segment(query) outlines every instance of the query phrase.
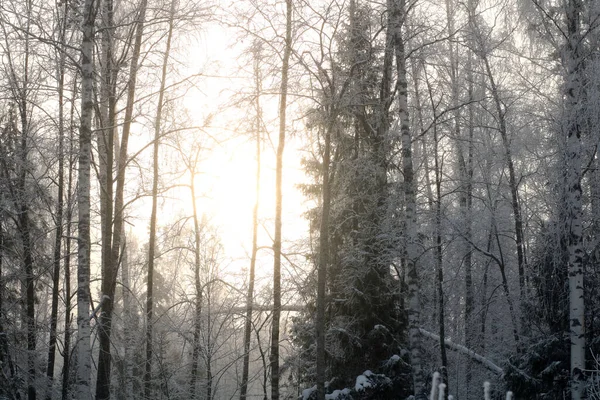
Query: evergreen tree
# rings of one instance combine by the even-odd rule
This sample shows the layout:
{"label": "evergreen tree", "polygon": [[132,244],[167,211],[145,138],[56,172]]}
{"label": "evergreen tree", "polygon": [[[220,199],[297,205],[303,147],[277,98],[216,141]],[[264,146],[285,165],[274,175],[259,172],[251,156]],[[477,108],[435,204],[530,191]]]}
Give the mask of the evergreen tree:
{"label": "evergreen tree", "polygon": [[[372,5],[352,1],[345,13],[350,13],[349,22],[339,34],[335,53],[329,55],[334,59],[328,70],[319,72],[321,76],[329,76],[316,92],[318,106],[311,110],[308,127],[314,136],[316,150],[313,159],[305,160],[307,171],[315,177],[316,185],[303,187],[308,196],[321,196],[323,172],[329,169],[328,180],[331,206],[327,231],[329,238],[327,243],[320,242],[311,258],[317,261],[325,243],[328,249],[325,306],[326,379],[330,380],[329,390],[353,384],[355,378],[367,368],[378,370],[395,354],[401,354],[405,338],[406,320],[401,299],[401,276],[394,268],[401,258],[400,243],[402,228],[400,216],[398,212],[399,186],[392,178],[391,100],[391,55],[394,50],[379,39],[369,37],[371,31],[377,29],[378,19],[371,17],[377,14]],[[312,321],[307,325],[299,322],[295,327],[297,344],[305,351],[299,356],[314,360],[316,349],[303,341],[311,339]],[[318,231],[321,218],[320,206],[308,213],[314,231]],[[323,157],[327,157],[324,140],[330,140],[330,166],[323,165]],[[316,371],[312,368],[305,371],[307,382],[314,381]]]}

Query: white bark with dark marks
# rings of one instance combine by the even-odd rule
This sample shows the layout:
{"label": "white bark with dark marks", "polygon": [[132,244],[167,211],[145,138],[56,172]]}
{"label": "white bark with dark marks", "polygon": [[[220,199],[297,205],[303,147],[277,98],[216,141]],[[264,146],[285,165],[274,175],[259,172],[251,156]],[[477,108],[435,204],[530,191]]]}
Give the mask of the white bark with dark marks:
{"label": "white bark with dark marks", "polygon": [[579,400],[584,397],[585,387],[585,377],[583,371],[585,367],[585,304],[584,300],[583,229],[582,190],[581,184],[582,172],[582,145],[581,140],[582,128],[580,123],[581,113],[581,104],[583,96],[582,79],[582,40],[580,16],[582,5],[580,0],[569,0],[565,5],[565,13],[567,28],[567,41],[564,52],[563,63],[566,72],[564,86],[565,114],[563,118],[563,133],[566,137],[565,165],[566,215],[565,227],[567,234],[569,293],[570,360],[571,384],[571,400]]}
{"label": "white bark with dark marks", "polygon": [[77,320],[78,330],[77,349],[76,398],[82,400],[91,399],[90,381],[91,377],[90,317],[90,195],[91,139],[92,128],[93,96],[93,62],[94,30],[95,12],[93,0],[86,0],[83,9],[83,36],[81,46],[81,71],[82,75],[81,90],[81,109],[79,139],[79,163],[77,197],[78,209],[78,278],[77,301],[78,307]]}

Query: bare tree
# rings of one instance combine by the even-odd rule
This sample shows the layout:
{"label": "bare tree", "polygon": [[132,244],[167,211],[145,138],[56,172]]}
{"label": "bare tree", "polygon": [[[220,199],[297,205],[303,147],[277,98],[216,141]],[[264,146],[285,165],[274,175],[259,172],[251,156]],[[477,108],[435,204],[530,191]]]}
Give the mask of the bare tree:
{"label": "bare tree", "polygon": [[282,215],[282,192],[283,158],[286,134],[286,117],[288,85],[289,62],[292,49],[292,19],[293,5],[292,0],[286,0],[286,23],[285,44],[281,72],[281,86],[279,108],[279,138],[276,157],[276,193],[275,226],[273,244],[274,259],[273,280],[273,308],[271,338],[270,366],[271,372],[271,400],[279,400],[279,350],[281,303],[281,275]]}
{"label": "bare tree", "polygon": [[161,132],[161,126],[164,101],[164,95],[167,76],[167,64],[168,66],[173,30],[173,20],[175,1],[171,2],[169,23],[166,46],[163,60],[158,102],[154,124],[153,160],[152,205],[150,223],[150,232],[148,252],[147,292],[146,299],[146,352],[144,382],[144,396],[146,400],[153,399],[152,386],[152,363],[154,355],[153,350],[153,311],[154,304],[153,289],[154,267],[155,258],[157,207],[159,172],[159,148]]}
{"label": "bare tree", "polygon": [[257,41],[254,46],[252,53],[254,60],[253,60],[255,91],[254,97],[255,117],[254,122],[256,142],[256,163],[255,186],[256,194],[252,217],[252,244],[248,284],[248,289],[246,299],[246,312],[244,326],[243,363],[242,380],[240,386],[240,400],[245,400],[247,395],[250,358],[250,345],[252,329],[255,277],[256,264],[258,248],[258,228],[259,224],[258,217],[260,202],[261,157],[262,139],[262,115],[260,99],[262,82],[260,67],[261,61],[261,44]]}

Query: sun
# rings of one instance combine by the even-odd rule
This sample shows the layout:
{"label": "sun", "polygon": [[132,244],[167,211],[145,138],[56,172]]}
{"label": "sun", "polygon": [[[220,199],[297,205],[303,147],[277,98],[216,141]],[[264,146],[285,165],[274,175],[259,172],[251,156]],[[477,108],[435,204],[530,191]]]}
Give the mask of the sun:
{"label": "sun", "polygon": [[[196,201],[199,212],[205,214],[220,233],[223,244],[229,251],[238,248],[242,250],[248,250],[252,240],[252,219],[253,211],[256,200],[256,170],[257,166],[253,145],[236,140],[238,143],[231,142],[224,146],[215,147],[200,167],[201,173],[196,175],[195,180],[199,195]],[[274,199],[274,189],[265,184],[263,175],[261,182],[258,199],[260,208],[265,209],[270,207]]]}
{"label": "sun", "polygon": [[[235,263],[239,260],[248,261],[252,244],[253,211],[257,196],[256,183],[256,140],[246,134],[227,131],[223,127],[240,126],[240,118],[247,110],[223,106],[230,102],[233,89],[223,91],[224,86],[235,88],[248,84],[248,77],[238,71],[227,76],[226,71],[238,64],[229,46],[206,42],[190,58],[191,73],[207,68],[199,85],[186,92],[183,106],[189,110],[192,117],[196,116],[200,119],[194,122],[199,125],[205,124],[205,116],[212,115],[210,126],[206,126],[207,134],[206,141],[213,141],[204,151],[194,177],[196,192],[195,202],[199,215],[204,215],[209,223],[216,229],[225,252],[225,257]],[[300,161],[299,142],[289,137],[286,141],[283,177],[283,241],[291,241],[298,237],[306,236],[307,224],[303,216],[306,207],[304,197],[297,185],[305,180]],[[263,137],[261,156],[261,172],[258,196],[259,206],[259,234],[258,245],[263,248],[261,255],[265,257],[273,257],[268,247],[272,246],[273,224],[275,213],[275,144]],[[261,99],[261,112],[271,131],[277,132],[278,97],[265,94]],[[193,204],[188,191],[186,199],[181,199],[184,214],[192,216]],[[219,35],[225,39],[231,35]],[[253,111],[248,112],[250,120]]]}

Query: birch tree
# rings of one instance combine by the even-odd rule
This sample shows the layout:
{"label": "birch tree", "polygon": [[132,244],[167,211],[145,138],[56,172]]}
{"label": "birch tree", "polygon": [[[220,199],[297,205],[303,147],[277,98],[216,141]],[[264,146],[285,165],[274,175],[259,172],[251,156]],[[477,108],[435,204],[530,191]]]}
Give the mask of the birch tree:
{"label": "birch tree", "polygon": [[565,226],[568,236],[567,252],[568,256],[569,294],[570,364],[571,386],[571,400],[579,400],[583,398],[585,385],[585,356],[586,348],[584,328],[585,305],[584,301],[582,217],[582,190],[581,186],[582,162],[581,136],[582,132],[579,112],[583,95],[582,78],[581,74],[583,58],[582,39],[580,15],[582,11],[582,4],[576,0],[569,0],[565,6],[566,32],[566,41],[563,57],[563,62],[565,71],[564,82],[564,112],[562,132],[566,137],[565,166],[566,166],[564,185],[566,193],[566,217]]}
{"label": "birch tree", "polygon": [[408,87],[404,36],[402,30],[403,24],[406,20],[406,3],[402,0],[394,0],[390,3],[390,27],[392,31],[396,61],[396,70],[398,82],[398,102],[402,157],[402,169],[404,180],[405,213],[406,263],[408,293],[407,306],[411,368],[412,368],[414,394],[417,400],[426,398],[426,385],[422,362],[422,346],[419,330],[421,306],[417,259],[418,259],[417,236],[416,191],[412,155],[412,138],[410,127],[408,104]]}
{"label": "birch tree", "polygon": [[94,77],[93,56],[95,15],[94,0],[85,0],[83,7],[83,17],[81,51],[81,107],[79,137],[79,158],[77,199],[78,209],[78,236],[77,309],[78,336],[77,341],[77,384],[76,397],[83,400],[91,398],[91,389],[90,385],[91,373],[90,320],[90,249],[91,245],[90,236],[90,186],[91,148],[93,101],[93,81]]}

